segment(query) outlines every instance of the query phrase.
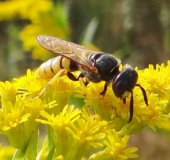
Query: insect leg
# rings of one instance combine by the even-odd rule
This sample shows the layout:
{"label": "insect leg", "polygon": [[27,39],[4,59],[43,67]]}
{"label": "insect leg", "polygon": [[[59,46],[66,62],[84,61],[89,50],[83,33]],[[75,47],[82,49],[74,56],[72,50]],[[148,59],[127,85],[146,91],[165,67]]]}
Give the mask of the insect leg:
{"label": "insect leg", "polygon": [[137,86],[141,89],[144,99],[146,105],[148,106],[148,100],[147,95],[145,90],[140,84],[136,84],[136,86]]}
{"label": "insect leg", "polygon": [[75,77],[71,72],[67,72],[67,75],[70,80],[74,81],[78,81],[80,77],[81,78],[84,78],[84,76],[81,72],[78,76],[79,77]]}
{"label": "insect leg", "polygon": [[[85,77],[84,74],[81,73],[77,76],[79,77],[75,77],[71,72],[67,72],[67,75],[69,79],[75,81],[79,81],[80,78],[84,78]],[[86,81],[83,81],[84,85],[87,86],[89,82],[86,78]]]}
{"label": "insect leg", "polygon": [[60,78],[60,75],[65,74],[67,74],[68,71],[66,69],[62,69],[51,79],[41,91],[38,95],[38,97],[37,95],[34,99],[41,97],[46,90],[47,88],[48,87],[52,85],[53,85],[53,84],[56,80],[59,76]]}
{"label": "insect leg", "polygon": [[134,106],[133,108],[134,102],[133,95],[133,91],[131,91],[130,105],[130,113],[129,124],[132,120],[133,116],[133,110]]}
{"label": "insect leg", "polygon": [[122,99],[124,105],[126,102],[126,97]]}
{"label": "insect leg", "polygon": [[99,94],[100,98],[103,98],[106,93],[108,84],[106,83],[105,83],[103,91]]}

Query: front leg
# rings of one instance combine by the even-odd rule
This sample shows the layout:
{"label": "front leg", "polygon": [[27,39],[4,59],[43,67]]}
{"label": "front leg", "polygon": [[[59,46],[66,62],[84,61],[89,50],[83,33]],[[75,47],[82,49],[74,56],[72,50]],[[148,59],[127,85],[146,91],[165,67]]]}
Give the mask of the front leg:
{"label": "front leg", "polygon": [[[68,72],[67,75],[70,80],[75,81],[79,81],[80,78],[84,78],[85,77],[84,74],[81,73],[77,76],[79,77],[75,77],[71,72]],[[86,78],[86,81],[83,81],[84,85],[87,86],[89,82]]]}
{"label": "front leg", "polygon": [[79,77],[75,77],[71,72],[67,72],[67,75],[70,80],[75,81],[79,81],[80,78],[84,78],[84,76],[81,72],[78,76]]}

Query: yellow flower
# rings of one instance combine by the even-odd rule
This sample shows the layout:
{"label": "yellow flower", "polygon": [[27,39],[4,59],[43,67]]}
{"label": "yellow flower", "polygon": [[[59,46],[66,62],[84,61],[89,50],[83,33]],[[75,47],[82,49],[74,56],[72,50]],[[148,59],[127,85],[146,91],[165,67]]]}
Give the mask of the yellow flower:
{"label": "yellow flower", "polygon": [[[1,10],[0,11],[0,16],[1,14],[0,20],[6,20],[14,18],[18,18],[18,16],[24,19],[35,19],[35,18],[39,12],[44,12],[48,11],[51,6],[51,2],[47,0],[39,1],[29,0],[25,1],[15,0],[10,0],[12,1],[8,1],[0,2],[0,6]],[[8,9],[8,14],[7,14],[6,10],[7,11]]]}
{"label": "yellow flower", "polygon": [[[25,50],[28,50],[33,49],[33,58],[38,59],[45,60],[53,56],[52,55],[52,54],[41,48],[36,41],[35,37],[38,35],[49,35],[59,37],[63,39],[68,39],[70,34],[70,28],[68,24],[68,19],[66,13],[66,12],[64,9],[64,5],[62,5],[59,3],[55,6],[54,6],[49,2],[51,1],[41,1],[46,3],[43,5],[46,6],[46,10],[39,10],[34,14],[33,12],[33,15],[30,19],[32,23],[28,25],[24,28],[20,34],[20,38],[23,42],[23,46]],[[34,7],[35,9],[40,7],[36,6],[38,7]],[[47,2],[47,6],[46,4]]]}
{"label": "yellow flower", "polygon": [[[56,148],[57,148],[55,154],[57,157],[62,155],[65,159],[79,159],[87,154],[91,152],[93,153],[89,159],[101,159],[104,157],[107,159],[118,159],[116,158],[122,159],[133,158],[137,157],[134,152],[138,149],[134,148],[130,148],[126,149],[127,146],[128,136],[120,138],[118,133],[115,131],[111,131],[108,127],[107,121],[102,121],[98,115],[89,115],[89,113],[84,110],[74,109],[73,105],[71,107],[65,106],[62,112],[57,116],[51,115],[44,111],[40,112],[42,116],[48,120],[37,119],[37,121],[51,126],[53,130],[54,139]],[[102,155],[101,156],[100,152],[95,150],[97,148],[101,150],[105,145],[105,149],[101,151]]]}
{"label": "yellow flower", "polygon": [[69,99],[72,94],[76,91],[79,85],[79,83],[78,82],[74,82],[70,80],[69,80],[67,76],[62,76],[64,77],[58,77],[55,81],[55,82],[50,85],[46,85],[43,87],[46,87],[45,90],[43,97],[44,102],[47,104],[50,102],[55,101],[56,101],[57,105],[56,107],[50,108],[48,112],[53,113],[55,115],[59,114],[63,109],[66,104],[68,104]]}
{"label": "yellow flower", "polygon": [[70,129],[70,132],[77,140],[78,141],[84,145],[90,145],[94,147],[95,148],[100,147],[103,145],[99,142],[103,139],[104,139],[106,134],[105,131],[107,128],[107,121],[101,121],[100,117],[97,115],[89,115],[84,109],[82,112],[82,117],[77,121],[78,125],[78,127],[71,131]]}
{"label": "yellow flower", "polygon": [[[109,121],[110,120],[114,120],[112,119],[116,116],[118,116],[117,110],[120,106],[120,102],[122,102],[117,98],[115,97],[113,92],[111,88],[111,86],[109,86],[106,94],[104,97],[100,98],[99,94],[103,91],[104,86],[104,82],[93,84],[95,83],[91,83],[86,86],[83,83],[81,79],[80,81],[81,85],[81,89],[80,87],[78,91],[77,89],[75,96],[80,98],[84,98],[87,106],[91,107],[94,112],[101,116],[101,118]],[[120,117],[116,117],[118,118]]]}
{"label": "yellow flower", "polygon": [[57,149],[56,151],[56,155],[63,155],[64,159],[78,159],[84,155],[85,157],[85,153],[89,152],[89,148],[90,149],[102,146],[103,145],[99,143],[105,136],[105,130],[107,127],[107,122],[105,121],[100,122],[100,120],[95,118],[94,117],[94,121],[86,112],[82,112],[82,111],[71,106],[70,107],[66,106],[60,114],[56,116],[47,114],[46,112],[42,111],[40,114],[48,120],[44,120],[38,119],[37,121],[41,122],[41,123],[50,125],[52,128],[54,132],[54,138],[56,145]]}
{"label": "yellow flower", "polygon": [[127,144],[129,137],[128,135],[124,136],[123,138],[119,137],[115,130],[109,130],[107,136],[106,141],[105,139],[103,143],[104,143],[106,147],[103,150],[96,153],[90,156],[89,160],[104,160],[102,159],[109,160],[125,160],[131,158],[136,158],[138,157],[137,154],[133,153],[137,151],[137,148],[133,147],[131,148],[127,148],[126,150]]}
{"label": "yellow flower", "polygon": [[73,123],[78,117],[79,119],[80,110],[76,109],[77,110],[74,110],[74,106],[72,106],[68,107],[68,104],[67,106],[66,105],[64,109],[63,107],[63,111],[58,115],[54,116],[54,114],[51,114],[51,115],[44,111],[41,112],[41,116],[42,116],[48,120],[44,120],[38,119],[36,120],[38,121],[45,124],[51,125],[54,130],[57,130],[57,127],[61,127],[65,128],[68,124],[68,126],[72,126],[71,123]]}
{"label": "yellow flower", "polygon": [[4,82],[0,82],[0,91],[1,99],[1,103],[5,103],[5,102],[9,101],[13,103],[15,103],[16,97],[16,92],[17,88],[15,84],[13,84],[8,81],[7,80],[4,84]]}
{"label": "yellow flower", "polygon": [[[167,122],[169,123],[169,119],[170,117],[169,113],[170,109],[169,110],[170,90],[170,76],[169,78],[170,70],[170,63],[169,60],[166,67],[164,64],[158,65],[157,64],[155,70],[153,66],[154,65],[148,65],[150,66],[142,71],[138,71],[139,75],[139,82],[137,83],[142,83],[142,84],[147,92],[148,97],[149,105],[148,107],[140,106],[136,107],[136,111],[133,111],[139,115],[137,120],[141,123],[144,123],[148,125],[154,130],[156,130],[155,126],[159,127],[163,127],[166,126]],[[140,120],[139,118],[140,115]]]}
{"label": "yellow flower", "polygon": [[139,74],[141,74],[141,77],[139,77],[139,81],[142,81],[146,86],[149,93],[153,93],[158,94],[158,97],[162,98],[166,96],[167,94],[167,97],[169,92],[170,94],[170,85],[169,83],[170,79],[169,75],[170,73],[169,68],[170,70],[170,63],[169,60],[166,67],[164,64],[158,65],[157,63],[155,70],[153,65],[149,65],[149,67],[142,71],[139,71]]}
{"label": "yellow flower", "polygon": [[[68,25],[69,24],[63,24],[62,26],[58,25],[61,23],[57,19],[59,18],[54,16],[58,16],[61,14],[51,15],[49,11],[48,13],[44,14],[44,16],[40,15],[39,19],[35,22],[26,26],[22,31],[20,34],[20,39],[24,42],[23,45],[24,49],[27,50],[33,49],[33,58],[38,59],[45,60],[55,55],[41,48],[38,44],[35,37],[38,35],[49,35],[59,37],[63,39],[68,39],[70,34],[70,29]],[[62,22],[65,23],[67,22]],[[56,9],[58,9],[57,7]]]}
{"label": "yellow flower", "polygon": [[[55,155],[58,157],[59,155],[63,155],[66,158],[67,155],[69,155],[69,150],[70,144],[73,138],[70,137],[72,137],[69,132],[68,134],[67,128],[75,129],[73,128],[75,128],[74,124],[80,116],[81,111],[77,109],[75,109],[75,111],[73,106],[68,107],[67,105],[60,114],[56,116],[53,115],[55,114],[51,114],[51,115],[44,111],[41,112],[41,115],[48,120],[38,119],[37,120],[37,121],[43,123],[43,124],[47,124],[51,126],[54,132],[54,136],[53,138],[57,148]],[[52,147],[52,144],[51,145]],[[71,160],[71,157],[70,158]]]}
{"label": "yellow flower", "polygon": [[55,6],[53,2],[48,0],[39,1],[29,0],[25,1],[17,0],[10,0],[12,1],[8,1],[0,2],[0,20],[8,20],[16,18],[17,19],[25,19],[30,21],[30,24],[26,25],[20,33],[19,37],[23,42],[23,48],[26,50],[33,50],[33,58],[38,59],[45,60],[53,56],[52,55],[52,54],[41,48],[37,43],[35,37],[42,34],[45,35],[49,35],[59,37],[63,39],[69,39],[70,35],[70,28],[68,23],[68,19],[64,4],[57,3]]}
{"label": "yellow flower", "polygon": [[[22,148],[28,141],[32,135],[33,131],[37,132],[37,123],[34,121],[39,115],[40,110],[45,109],[46,105],[41,103],[43,102],[38,98],[33,100],[32,98],[27,98],[29,94],[27,93],[28,91],[26,90],[29,90],[31,94],[32,93],[30,89],[34,90],[35,88],[36,87],[29,88],[28,81],[33,80],[31,79],[33,78],[29,79],[31,76],[30,72],[28,72],[28,79],[26,81],[26,77],[14,82],[15,83],[5,82],[6,83],[1,82],[0,85],[1,104],[0,113],[0,133],[7,135],[8,138],[12,146],[16,148]],[[18,94],[18,90],[22,88],[23,89],[22,93]],[[18,137],[18,135],[22,135],[22,137]],[[25,85],[25,88],[22,86]]]}
{"label": "yellow flower", "polygon": [[36,70],[35,72],[30,72],[32,71],[28,69],[27,71],[27,75],[22,77],[18,79],[15,78],[14,81],[15,86],[17,86],[17,93],[23,95],[21,96],[26,96],[30,95],[33,98],[35,98],[38,94],[44,87],[47,83],[49,81],[45,80],[41,80],[37,79],[37,74]]}
{"label": "yellow flower", "polygon": [[28,121],[28,119],[30,115],[29,113],[23,113],[24,108],[25,104],[25,103],[22,99],[18,97],[14,106],[11,102],[8,101],[6,104],[3,104],[3,110],[0,110],[0,128],[1,128],[0,132],[8,136],[8,138],[12,145],[16,147],[21,147],[19,146],[23,145],[23,139],[21,137],[19,138],[20,140],[17,139],[18,135],[20,132],[21,127],[24,122]]}

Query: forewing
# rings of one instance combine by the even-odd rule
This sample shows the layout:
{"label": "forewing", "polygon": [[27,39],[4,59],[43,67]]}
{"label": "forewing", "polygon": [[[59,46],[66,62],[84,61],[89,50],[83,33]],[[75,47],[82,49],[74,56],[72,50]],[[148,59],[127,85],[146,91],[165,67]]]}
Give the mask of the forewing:
{"label": "forewing", "polygon": [[89,70],[94,70],[95,68],[92,63],[88,61],[88,56],[97,52],[99,52],[94,50],[93,50],[83,46],[70,42],[68,42],[64,40],[54,37],[48,36],[37,36],[37,40],[40,45],[47,50],[53,53],[58,54],[71,60],[81,65]]}

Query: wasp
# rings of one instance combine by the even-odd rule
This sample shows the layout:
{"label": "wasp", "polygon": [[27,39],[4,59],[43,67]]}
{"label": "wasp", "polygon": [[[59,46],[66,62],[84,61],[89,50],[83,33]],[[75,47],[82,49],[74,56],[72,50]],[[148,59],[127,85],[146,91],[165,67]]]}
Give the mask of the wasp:
{"label": "wasp", "polygon": [[[66,69],[68,78],[74,81],[78,81],[80,77],[81,78],[85,78],[85,84],[86,86],[89,82],[98,83],[105,80],[105,84],[103,90],[99,95],[100,97],[104,96],[107,90],[108,85],[112,83],[112,88],[114,93],[116,97],[122,99],[124,104],[126,102],[126,98],[131,94],[130,101],[130,113],[129,122],[131,122],[133,115],[134,100],[133,95],[133,90],[136,86],[140,88],[142,92],[144,99],[145,104],[148,105],[148,101],[146,92],[144,88],[139,84],[137,84],[138,76],[137,71],[133,69],[130,65],[126,65],[120,72],[119,68],[121,64],[121,60],[108,53],[100,52],[83,46],[54,37],[50,36],[37,36],[37,40],[40,45],[47,50],[53,53],[59,55],[56,57],[48,60],[41,65],[38,70],[38,77],[44,79],[51,78],[55,76],[61,69]],[[71,73],[75,71],[80,71],[80,74],[76,77]]]}

